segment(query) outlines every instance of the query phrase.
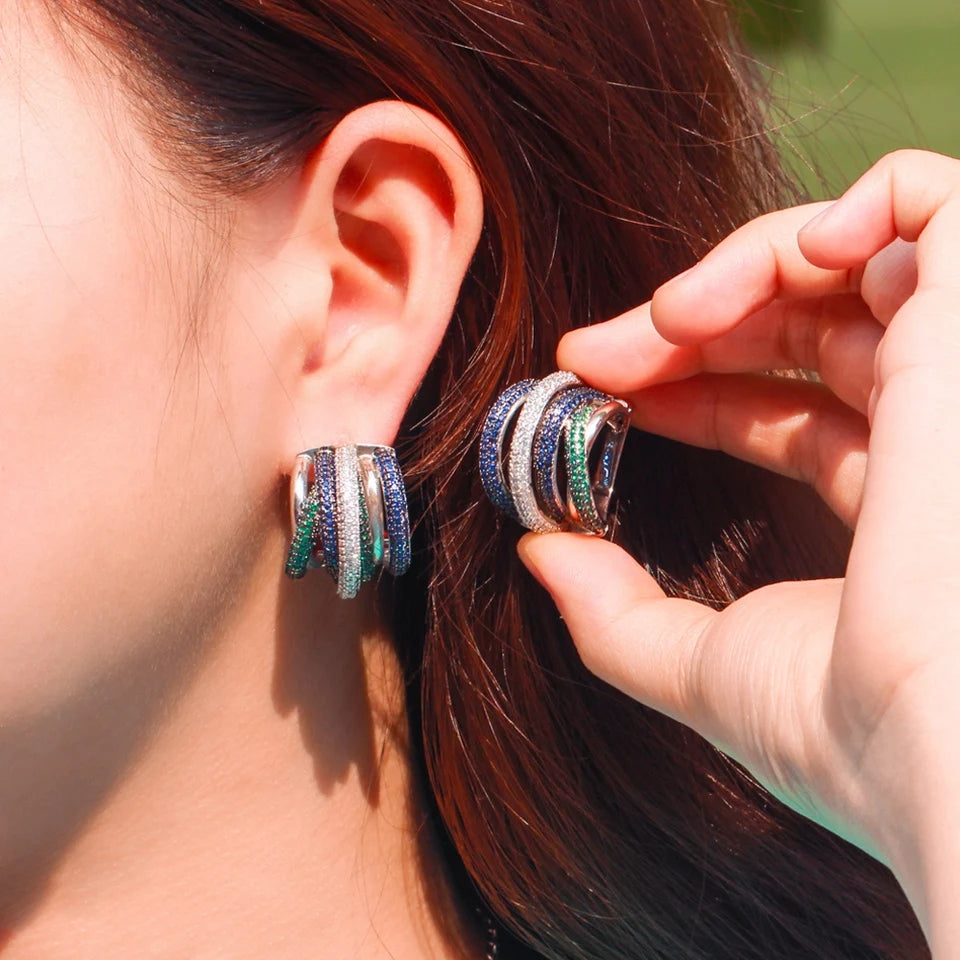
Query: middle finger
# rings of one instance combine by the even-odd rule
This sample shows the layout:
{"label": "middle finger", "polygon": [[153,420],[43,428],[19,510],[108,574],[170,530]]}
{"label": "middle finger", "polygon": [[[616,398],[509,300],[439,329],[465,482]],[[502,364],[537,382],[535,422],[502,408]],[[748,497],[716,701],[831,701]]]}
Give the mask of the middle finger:
{"label": "middle finger", "polygon": [[727,333],[698,344],[679,346],[664,340],[653,324],[649,302],[604,323],[573,330],[561,339],[557,353],[558,367],[571,370],[596,387],[615,394],[631,393],[657,383],[675,381],[701,373],[746,373],[799,368],[815,371],[838,398],[859,412],[866,415],[874,377],[874,357],[884,329],[858,294],[835,294],[804,300],[776,300],[752,314]]}
{"label": "middle finger", "polygon": [[752,314],[778,299],[810,299],[841,293],[859,293],[860,271],[852,269],[828,269],[814,265],[801,253],[797,234],[811,219],[832,204],[825,202],[801,205],[760,216],[740,227],[720,242],[690,270],[667,282],[656,290],[651,301],[652,318],[657,329],[668,341],[678,344],[697,343],[726,333]]}

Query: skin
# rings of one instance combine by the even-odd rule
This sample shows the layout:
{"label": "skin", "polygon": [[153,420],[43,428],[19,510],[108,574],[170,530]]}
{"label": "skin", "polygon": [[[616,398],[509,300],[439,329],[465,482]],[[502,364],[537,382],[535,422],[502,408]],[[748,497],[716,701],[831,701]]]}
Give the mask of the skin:
{"label": "skin", "polygon": [[[853,841],[891,867],[915,908],[936,960],[960,957],[960,919],[955,908],[960,842],[960,767],[954,743],[960,717],[960,620],[956,558],[960,549],[960,393],[956,372],[960,364],[960,276],[956,268],[960,215],[960,160],[918,151],[900,151],[881,160],[835,202],[780,211],[752,221],[724,240],[691,270],[658,289],[650,302],[606,323],[568,333],[558,347],[558,363],[594,385],[631,398],[636,427],[727,453],[812,484],[855,533],[845,578],[767,584],[717,611],[687,599],[668,598],[647,571],[612,542],[564,533],[521,537],[519,554],[555,598],[586,666],[613,685],[690,726],[746,766],[781,800]],[[798,382],[760,372],[791,368],[815,369],[823,383]]]}
{"label": "skin", "polygon": [[[444,896],[439,864],[415,860],[416,801],[410,795],[397,665],[371,593],[344,604],[321,575],[292,584],[281,576],[288,538],[286,472],[298,450],[348,440],[389,443],[447,325],[483,221],[480,185],[453,132],[428,114],[402,103],[370,104],[348,115],[294,174],[240,204],[204,208],[152,151],[113,76],[98,59],[72,59],[33,7],[0,0],[0,248],[2,252],[0,560],[0,912],[5,960],[128,957],[132,943],[166,957],[478,957],[481,944],[442,931],[426,895]],[[774,793],[889,863],[913,902],[938,960],[960,956],[960,929],[953,909],[960,772],[952,752],[960,664],[955,650],[958,438],[955,239],[960,229],[960,163],[930,154],[899,153],[880,163],[815,223],[820,207],[781,211],[747,225],[636,311],[563,338],[557,364],[634,401],[636,426],[712,447],[809,481],[857,532],[846,578],[770,585],[718,612],[669,597],[613,543],[566,533],[523,537],[519,553],[558,601],[586,665],[604,679],[691,726],[748,766]],[[819,369],[823,385],[776,382],[755,372],[797,366]]]}
{"label": "skin", "polygon": [[0,581],[0,938],[5,960],[130,957],[131,943],[169,957],[451,957],[483,955],[470,933],[442,930],[428,898],[451,917],[437,861],[416,859],[420,809],[411,793],[398,665],[368,585],[353,603],[337,600],[333,581],[321,570],[296,583],[285,578],[288,474],[297,451],[329,442],[393,442],[401,418],[446,328],[483,220],[480,187],[455,135],[435,118],[404,103],[372,103],[347,116],[296,172],[241,204],[202,206],[156,156],[104,60],[74,56],[33,5],[2,2],[0,21],[0,239],[0,378],[4,402],[0,407]]}

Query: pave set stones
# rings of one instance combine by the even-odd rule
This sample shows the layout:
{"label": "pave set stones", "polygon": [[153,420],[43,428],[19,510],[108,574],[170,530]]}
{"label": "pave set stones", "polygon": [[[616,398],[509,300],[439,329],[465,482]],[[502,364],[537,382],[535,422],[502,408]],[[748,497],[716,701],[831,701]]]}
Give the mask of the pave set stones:
{"label": "pave set stones", "polygon": [[[484,490],[499,509],[533,531],[548,532],[567,529],[604,536],[613,528],[609,521],[613,485],[629,422],[630,405],[587,386],[572,372],[558,371],[539,380],[525,379],[505,389],[488,412],[481,435],[479,468]],[[338,596],[349,599],[382,568],[399,577],[411,565],[410,526],[404,481],[394,448],[375,444],[344,444],[304,450],[297,456],[291,476],[290,514],[293,532],[285,567],[286,574],[295,579],[320,566],[336,580]]]}
{"label": "pave set stones", "polygon": [[309,568],[325,568],[336,581],[338,595],[344,598],[355,597],[362,583],[372,580],[378,568],[383,567],[396,576],[407,571],[410,561],[410,527],[402,475],[395,451],[387,445],[345,444],[316,448],[298,455],[291,478],[291,518],[294,530],[284,572],[293,579],[303,577]]}
{"label": "pave set stones", "polygon": [[320,564],[328,569],[336,576],[338,568],[338,556],[336,530],[336,491],[335,454],[333,448],[328,447],[318,449],[315,453],[316,476],[318,477],[321,521],[320,537],[322,553]]}
{"label": "pave set stones", "polygon": [[376,446],[373,451],[373,456],[379,471],[385,512],[386,538],[388,545],[386,564],[388,571],[395,576],[399,576],[406,572],[409,567],[411,558],[409,516],[404,483],[399,464],[393,448],[385,446]]}
{"label": "pave set stones", "polygon": [[337,591],[339,596],[346,598],[355,596],[361,583],[361,548],[359,498],[360,494],[359,477],[359,463],[356,448],[352,445],[341,445],[336,448],[336,480],[338,492],[336,519],[338,560]]}
{"label": "pave set stones", "polygon": [[572,372],[558,371],[539,380],[523,380],[508,387],[493,404],[485,421],[480,443],[480,475],[486,493],[497,508],[533,531],[546,532],[567,529],[605,536],[610,529],[609,516],[614,480],[629,422],[630,404],[587,386]]}
{"label": "pave set stones", "polygon": [[596,524],[599,520],[591,489],[591,481],[587,469],[586,425],[592,412],[592,405],[584,404],[576,409],[571,420],[566,436],[565,448],[569,493],[571,499],[578,513],[586,524]]}
{"label": "pave set stones", "polygon": [[488,414],[480,439],[480,471],[482,483],[488,496],[498,509],[519,521],[505,478],[500,454],[503,444],[506,430],[530,389],[536,384],[536,379],[525,379],[509,387],[500,395]]}
{"label": "pave set stones", "polygon": [[559,529],[559,525],[542,510],[536,498],[531,464],[535,434],[547,408],[561,389],[581,382],[575,374],[560,370],[544,378],[531,389],[520,409],[510,444],[508,464],[509,490],[520,521],[526,528],[540,532],[551,532]]}
{"label": "pave set stones", "polygon": [[[562,391],[545,412],[536,436],[533,453],[534,475],[537,497],[551,518],[559,524],[564,519],[565,505],[558,488],[557,464],[559,447],[563,438],[564,428],[574,413],[585,408],[587,400],[606,399],[605,394],[587,387],[575,386]],[[570,474],[568,457],[568,479]]]}

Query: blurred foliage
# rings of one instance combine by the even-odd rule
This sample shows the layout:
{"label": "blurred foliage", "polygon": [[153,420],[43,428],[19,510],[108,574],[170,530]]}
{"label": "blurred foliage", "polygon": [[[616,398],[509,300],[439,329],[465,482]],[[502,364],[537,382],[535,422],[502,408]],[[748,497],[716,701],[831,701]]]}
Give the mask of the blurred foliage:
{"label": "blurred foliage", "polygon": [[827,26],[827,6],[825,0],[734,0],[734,7],[739,10],[741,28],[749,43],[758,50],[780,50],[796,43],[817,45],[824,39]]}
{"label": "blurred foliage", "polygon": [[771,97],[768,126],[780,142],[787,165],[812,197],[835,196],[885,152],[901,147],[921,147],[960,157],[960,130],[954,107],[960,87],[960,0],[756,0],[730,0],[739,11],[742,28],[757,60],[767,68]]}

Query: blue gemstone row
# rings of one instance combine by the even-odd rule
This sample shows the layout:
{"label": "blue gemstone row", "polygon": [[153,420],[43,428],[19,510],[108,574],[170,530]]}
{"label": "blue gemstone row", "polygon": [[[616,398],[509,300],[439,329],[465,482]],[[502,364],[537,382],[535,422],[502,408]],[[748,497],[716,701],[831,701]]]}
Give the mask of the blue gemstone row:
{"label": "blue gemstone row", "polygon": [[614,477],[614,455],[617,450],[617,445],[607,442],[604,447],[602,453],[600,469],[600,483],[607,488],[612,488]]}
{"label": "blue gemstone row", "polygon": [[386,528],[389,541],[389,561],[387,568],[392,574],[399,576],[406,572],[410,564],[411,556],[410,534],[408,508],[404,484],[400,467],[395,451],[390,447],[377,447],[374,454],[380,477],[383,490]]}
{"label": "blue gemstone row", "polygon": [[507,419],[516,403],[530,391],[537,381],[531,378],[520,381],[507,388],[498,398],[488,413],[481,435],[480,444],[479,466],[481,479],[486,494],[498,509],[515,519],[519,520],[515,505],[506,484],[501,460],[500,437]]}
{"label": "blue gemstone row", "polygon": [[[340,560],[338,542],[339,497],[336,447],[326,446],[313,449],[313,480],[299,510],[286,565],[286,573],[293,578],[302,577],[310,565],[324,567],[337,581]],[[410,527],[406,494],[401,468],[394,449],[388,446],[374,446],[373,461],[378,475],[382,498],[386,539],[389,543],[389,557],[384,566],[392,573],[399,576],[407,571],[411,562]],[[378,562],[374,554],[373,538],[362,481],[358,486],[359,514],[360,583],[372,579]]]}
{"label": "blue gemstone row", "polygon": [[338,552],[335,508],[337,501],[337,488],[334,450],[328,446],[317,450],[314,455],[315,475],[319,489],[321,542],[323,565],[335,578],[338,571]]}
{"label": "blue gemstone row", "polygon": [[554,483],[555,469],[564,422],[582,405],[596,399],[606,398],[606,394],[588,387],[573,386],[559,393],[546,410],[537,431],[533,453],[535,487],[542,507],[557,523],[563,519],[564,513],[556,507],[556,489]]}

